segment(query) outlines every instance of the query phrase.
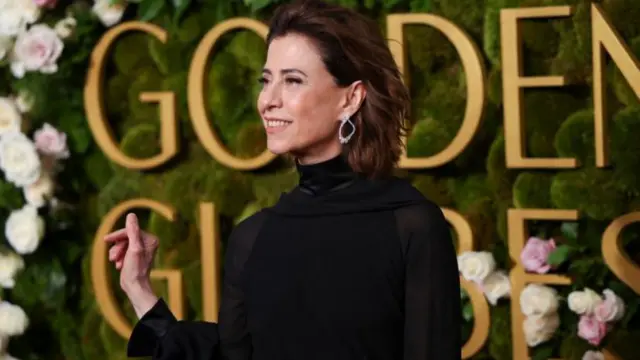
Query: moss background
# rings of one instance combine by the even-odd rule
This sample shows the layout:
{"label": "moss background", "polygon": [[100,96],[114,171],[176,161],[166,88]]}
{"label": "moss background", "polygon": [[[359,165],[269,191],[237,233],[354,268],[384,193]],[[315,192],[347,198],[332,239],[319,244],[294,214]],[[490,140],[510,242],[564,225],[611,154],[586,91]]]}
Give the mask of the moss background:
{"label": "moss background", "polygon": [[[4,295],[25,308],[33,320],[26,335],[11,340],[10,353],[22,359],[125,359],[125,340],[116,335],[98,313],[90,281],[90,247],[101,217],[123,200],[145,196],[177,207],[179,219],[173,224],[148,211],[138,212],[148,230],[162,236],[155,267],[180,268],[185,271],[188,319],[201,319],[201,306],[197,209],[200,202],[213,201],[220,213],[220,233],[225,242],[235,223],[277,200],[280,193],[294,187],[298,178],[291,163],[281,158],[259,171],[245,172],[228,169],[216,162],[198,142],[187,112],[186,87],[188,67],[199,40],[215,24],[232,17],[245,16],[266,20],[278,1],[175,1],[171,3],[146,0],[128,7],[126,19],[146,19],[165,28],[170,33],[167,45],[139,32],[120,37],[110,55],[104,91],[107,116],[124,152],[134,157],[146,157],[158,153],[159,124],[157,107],[137,101],[139,92],[163,90],[176,92],[181,144],[179,158],[160,168],[144,172],[127,170],[107,160],[91,138],[82,106],[82,90],[90,52],[105,30],[87,10],[90,5],[77,2],[68,5],[79,21],[75,36],[65,49],[65,59],[56,75],[30,74],[22,80],[11,79],[8,70],[0,72],[0,93],[27,89],[37,95],[32,118],[34,127],[47,120],[68,133],[73,155],[66,167],[64,199],[69,206],[67,226],[48,235],[51,252],[29,261],[39,263],[22,274],[16,290]],[[552,236],[572,249],[569,257],[559,270],[574,278],[574,286],[557,288],[562,296],[588,285],[598,291],[609,286],[627,301],[627,315],[604,342],[624,359],[637,359],[633,344],[640,342],[639,297],[613,275],[602,260],[600,245],[602,231],[614,217],[640,209],[640,142],[640,102],[613,63],[607,66],[612,168],[595,169],[591,75],[590,0],[333,0],[375,17],[383,28],[386,13],[430,12],[447,18],[463,28],[481,48],[488,72],[485,120],[471,144],[458,158],[441,168],[403,172],[428,198],[462,213],[472,225],[478,248],[493,251],[500,267],[509,269],[506,233],[506,208],[578,208],[582,216],[577,223],[529,222],[531,235]],[[418,121],[408,144],[409,156],[427,156],[439,152],[453,139],[461,123],[466,101],[464,72],[454,47],[436,29],[413,25],[405,28],[414,115]],[[265,44],[256,34],[238,30],[223,37],[212,52],[207,73],[207,107],[211,123],[234,155],[253,157],[265,148],[265,139],[255,107],[259,73],[266,56]],[[560,88],[526,90],[523,103],[526,126],[527,157],[576,157],[583,165],[578,170],[506,170],[501,85],[499,10],[508,7],[560,5],[575,5],[572,18],[522,22],[525,75],[566,75],[572,85]],[[553,340],[531,351],[536,360],[556,356],[578,360],[590,345],[576,336],[577,316],[563,306],[561,312],[562,325]],[[640,56],[640,4],[633,0],[598,1],[625,42]],[[491,331],[487,345],[474,359],[511,359],[510,305],[508,299],[491,308]],[[623,233],[627,252],[640,264],[640,224],[628,227]],[[6,187],[1,187],[3,212],[21,200]],[[466,320],[462,333],[468,338],[473,322],[473,314],[467,303],[463,314]],[[136,316],[116,288],[123,310],[132,321]],[[42,348],[33,348],[33,338],[45,339]],[[165,294],[166,289],[158,282],[158,292]],[[113,270],[113,284],[119,284]]]}

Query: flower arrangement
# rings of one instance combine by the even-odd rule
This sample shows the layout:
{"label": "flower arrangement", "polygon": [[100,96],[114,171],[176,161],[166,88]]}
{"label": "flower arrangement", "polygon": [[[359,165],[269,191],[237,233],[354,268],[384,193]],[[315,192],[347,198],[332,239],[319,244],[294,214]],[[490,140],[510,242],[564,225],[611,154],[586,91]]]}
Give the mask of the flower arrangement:
{"label": "flower arrangement", "polygon": [[[33,133],[33,141],[21,130],[25,126],[23,116],[30,108],[29,98],[23,93],[21,97],[0,97],[0,168],[7,182],[21,189],[24,197],[24,206],[11,211],[5,223],[5,237],[11,248],[8,252],[0,253],[0,286],[11,290],[16,284],[15,278],[26,266],[22,256],[34,253],[38,248],[45,235],[45,222],[38,209],[48,206],[55,207],[55,176],[61,168],[60,161],[70,156],[66,141],[66,135],[47,123]],[[9,337],[23,334],[29,323],[29,318],[21,307],[6,301],[0,301],[0,354],[7,358],[12,358],[5,354]]]}
{"label": "flower arrangement", "polygon": [[[580,316],[577,325],[578,336],[593,346],[598,347],[613,325],[623,317],[625,312],[625,302],[611,289],[604,289],[601,295],[588,287],[582,290],[572,291],[566,298],[567,307],[574,313]],[[554,288],[541,284],[532,283],[527,285],[520,295],[520,307],[525,319],[522,325],[526,343],[533,348],[552,339],[561,325],[559,311],[562,298]],[[510,298],[511,287],[509,278],[505,271],[497,268],[496,260],[490,251],[468,251],[458,255],[458,265],[461,276],[477,285],[491,305],[496,306],[500,298]],[[565,260],[567,249],[557,245],[554,239],[546,240],[535,236],[528,239],[520,255],[520,260],[526,271],[539,274],[546,274],[556,269],[558,264]],[[604,359],[603,352],[590,350],[584,353],[583,360]]]}
{"label": "flower arrangement", "polygon": [[458,267],[463,278],[476,284],[486,297],[488,302],[495,306],[500,298],[506,298],[510,296],[511,286],[509,278],[505,271],[500,269],[496,269],[496,262],[492,253],[485,251],[473,252],[475,251],[467,251],[458,256]]}

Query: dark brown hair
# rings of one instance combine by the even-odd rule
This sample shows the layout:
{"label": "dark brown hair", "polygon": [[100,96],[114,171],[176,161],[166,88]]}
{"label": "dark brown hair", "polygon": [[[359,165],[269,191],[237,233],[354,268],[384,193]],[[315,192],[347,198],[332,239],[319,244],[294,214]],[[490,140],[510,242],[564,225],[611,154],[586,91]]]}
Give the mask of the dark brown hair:
{"label": "dark brown hair", "polygon": [[357,129],[349,142],[343,146],[348,161],[353,170],[373,177],[391,175],[402,153],[403,144],[402,138],[408,131],[405,121],[409,119],[410,103],[410,96],[386,42],[376,22],[350,9],[316,0],[303,0],[280,6],[272,19],[267,40],[268,46],[273,39],[292,33],[310,38],[320,52],[327,70],[333,77],[337,85],[345,87],[361,79],[366,89],[366,97],[358,112],[351,117]]}

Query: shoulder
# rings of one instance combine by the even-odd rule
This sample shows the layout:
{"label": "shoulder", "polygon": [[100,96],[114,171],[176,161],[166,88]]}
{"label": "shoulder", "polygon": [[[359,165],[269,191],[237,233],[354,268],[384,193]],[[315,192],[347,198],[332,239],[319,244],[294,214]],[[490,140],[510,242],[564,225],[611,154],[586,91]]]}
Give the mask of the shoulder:
{"label": "shoulder", "polygon": [[406,199],[410,199],[413,201],[406,201],[403,206],[398,207],[394,212],[401,227],[412,232],[426,231],[435,227],[441,227],[446,225],[447,223],[443,210],[434,202],[425,196],[410,183],[407,179],[399,178],[395,178],[392,182],[391,189],[392,195]]}
{"label": "shoulder", "polygon": [[261,209],[237,223],[233,229],[229,238],[229,248],[236,250],[242,249],[247,250],[251,249],[252,246],[260,231],[267,216],[267,213],[262,209]]}

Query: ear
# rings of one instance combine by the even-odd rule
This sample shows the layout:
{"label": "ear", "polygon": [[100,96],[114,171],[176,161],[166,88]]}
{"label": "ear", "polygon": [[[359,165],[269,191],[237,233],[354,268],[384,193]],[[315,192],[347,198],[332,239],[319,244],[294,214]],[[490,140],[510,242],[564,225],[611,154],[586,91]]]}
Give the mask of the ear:
{"label": "ear", "polygon": [[350,117],[357,112],[360,108],[366,96],[366,88],[362,81],[359,80],[354,82],[345,89],[343,106],[342,111],[342,116],[348,116]]}

